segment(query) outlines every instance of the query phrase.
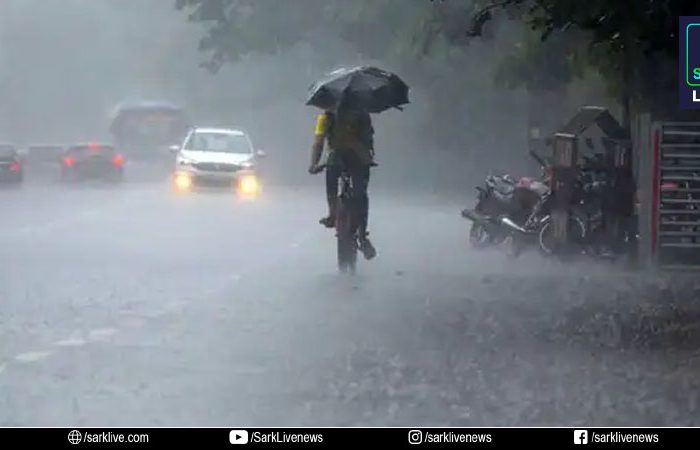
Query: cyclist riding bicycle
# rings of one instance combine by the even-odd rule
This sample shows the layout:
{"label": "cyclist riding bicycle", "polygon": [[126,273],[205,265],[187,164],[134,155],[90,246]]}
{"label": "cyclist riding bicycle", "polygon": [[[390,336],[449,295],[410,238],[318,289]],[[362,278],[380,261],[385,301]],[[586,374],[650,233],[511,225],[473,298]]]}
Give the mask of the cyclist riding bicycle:
{"label": "cyclist riding bicycle", "polygon": [[[352,179],[355,197],[359,208],[359,221],[358,234],[359,249],[367,259],[373,258],[376,252],[368,237],[368,218],[369,210],[368,187],[370,176],[370,167],[374,165],[373,159],[374,155],[373,140],[374,131],[369,113],[361,109],[355,108],[346,100],[334,111],[328,110],[317,116],[314,139],[311,152],[311,162],[308,173],[315,174],[326,168],[326,193],[328,205],[328,215],[318,222],[331,229],[335,226],[336,203],[338,192],[338,181],[344,168]],[[328,150],[325,164],[319,165],[326,141],[328,141]]]}

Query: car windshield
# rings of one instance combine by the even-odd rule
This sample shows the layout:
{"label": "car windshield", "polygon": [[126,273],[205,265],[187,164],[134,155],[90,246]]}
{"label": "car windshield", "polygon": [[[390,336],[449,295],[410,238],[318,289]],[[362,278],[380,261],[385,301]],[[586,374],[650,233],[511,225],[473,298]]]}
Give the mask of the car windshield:
{"label": "car windshield", "polygon": [[246,136],[242,134],[200,132],[192,134],[185,145],[185,149],[189,150],[248,154],[252,152],[250,143]]}

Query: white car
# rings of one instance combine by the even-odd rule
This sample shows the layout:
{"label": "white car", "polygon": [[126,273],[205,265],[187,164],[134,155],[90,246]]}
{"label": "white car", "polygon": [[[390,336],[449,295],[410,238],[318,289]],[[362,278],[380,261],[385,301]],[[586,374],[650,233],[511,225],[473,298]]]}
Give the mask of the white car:
{"label": "white car", "polygon": [[181,146],[174,146],[170,148],[176,153],[174,186],[181,191],[187,191],[194,187],[201,186],[222,186],[233,187],[243,194],[257,194],[260,188],[257,170],[257,163],[259,158],[264,157],[264,152],[255,149],[248,135],[241,130],[221,128],[206,128],[198,127],[190,130]]}

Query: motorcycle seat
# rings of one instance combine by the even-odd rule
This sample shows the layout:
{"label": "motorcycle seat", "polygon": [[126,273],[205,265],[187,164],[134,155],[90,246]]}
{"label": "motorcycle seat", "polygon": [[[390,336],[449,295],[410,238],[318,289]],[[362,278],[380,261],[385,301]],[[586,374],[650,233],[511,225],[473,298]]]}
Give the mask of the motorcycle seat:
{"label": "motorcycle seat", "polygon": [[512,189],[508,192],[502,192],[494,188],[493,193],[494,197],[502,201],[507,201],[511,199],[513,197],[514,189]]}
{"label": "motorcycle seat", "polygon": [[511,196],[515,188],[514,183],[501,177],[489,177],[487,183],[494,191],[502,196],[506,197]]}

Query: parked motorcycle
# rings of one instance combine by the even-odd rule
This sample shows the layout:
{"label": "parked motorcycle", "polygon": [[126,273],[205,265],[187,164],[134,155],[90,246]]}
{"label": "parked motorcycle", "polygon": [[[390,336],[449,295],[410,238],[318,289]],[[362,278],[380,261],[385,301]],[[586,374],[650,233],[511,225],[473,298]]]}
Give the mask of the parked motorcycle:
{"label": "parked motorcycle", "polygon": [[[470,242],[473,247],[480,248],[501,244],[505,239],[514,234],[528,234],[525,225],[533,219],[533,213],[549,190],[544,182],[536,179],[524,177],[517,180],[510,175],[495,176],[491,175],[486,178],[484,186],[477,186],[478,195],[476,206],[472,209],[464,209],[461,216],[473,222],[470,232]],[[532,154],[542,164],[544,163],[534,153]]]}
{"label": "parked motorcycle", "polygon": [[501,244],[508,234],[498,224],[498,218],[508,207],[509,199],[517,182],[509,175],[496,176],[490,175],[485,178],[484,186],[477,186],[477,201],[474,209],[464,209],[461,214],[464,218],[472,221],[469,236],[470,244],[475,248],[482,248]]}
{"label": "parked motorcycle", "polygon": [[[542,179],[521,178],[512,190],[510,208],[501,208],[499,216],[488,216],[487,221],[501,233],[510,238],[509,253],[511,257],[517,257],[529,248],[536,248],[545,256],[551,255],[557,252],[552,219],[553,196],[549,188],[548,177],[549,164],[533,151],[529,153],[538,162],[542,170]],[[599,179],[590,179],[590,170],[584,170],[580,180],[576,198],[569,219],[569,236],[577,251],[582,251],[586,244],[594,242],[593,238],[600,228],[599,217],[591,214],[595,209],[593,200],[601,184]],[[468,216],[476,220],[484,220],[484,217],[477,216],[472,212],[467,211]]]}
{"label": "parked motorcycle", "polygon": [[620,222],[613,228],[606,224],[604,211],[612,206],[606,204],[616,192],[605,167],[596,159],[583,156],[584,163],[580,170],[573,201],[569,210],[568,235],[569,245],[565,248],[557,248],[552,217],[554,198],[549,189],[548,172],[549,164],[534,152],[529,152],[544,171],[541,179],[523,178],[516,181],[512,176],[487,177],[484,187],[476,187],[479,192],[476,208],[462,210],[462,216],[473,222],[469,239],[474,247],[483,247],[503,242],[506,238],[510,238],[509,253],[515,258],[528,248],[536,248],[545,256],[562,253],[591,255],[597,257],[616,258],[622,255],[634,255],[638,238],[635,217],[621,217]]}

